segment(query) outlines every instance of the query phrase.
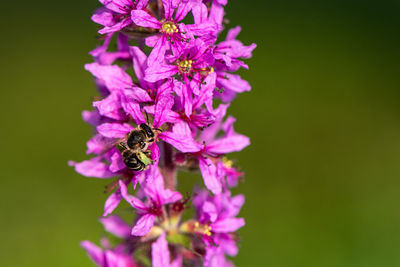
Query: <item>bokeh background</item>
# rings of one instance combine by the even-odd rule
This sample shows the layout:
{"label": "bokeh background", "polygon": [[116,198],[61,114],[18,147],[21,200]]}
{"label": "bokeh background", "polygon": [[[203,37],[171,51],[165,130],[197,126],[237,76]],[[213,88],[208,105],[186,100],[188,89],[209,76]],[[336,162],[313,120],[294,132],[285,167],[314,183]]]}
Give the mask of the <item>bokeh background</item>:
{"label": "bokeh background", "polygon": [[[240,72],[254,86],[252,91],[239,96],[230,108],[230,113],[237,117],[237,130],[252,137],[252,145],[242,153],[232,155],[247,173],[246,180],[236,191],[246,194],[246,204],[241,214],[247,219],[247,226],[241,230],[241,252],[234,261],[238,266],[307,267],[386,267],[400,266],[400,77],[399,73],[400,51],[400,2],[395,0],[333,0],[308,1],[282,0],[245,1],[231,0],[227,8],[227,14],[232,26],[242,25],[243,31],[240,37],[245,44],[258,43],[253,59],[247,61],[251,70]],[[83,65],[91,61],[87,53],[96,46],[96,25],[89,20],[91,13],[99,4],[96,0],[38,1],[19,0],[2,2],[0,21],[2,25],[0,67],[0,141],[1,145],[0,170],[1,235],[0,248],[1,266],[35,267],[94,266],[79,245],[80,240],[87,239],[97,242],[104,232],[97,220],[102,211],[104,199],[103,188],[107,182],[78,176],[66,163],[71,159],[83,161],[86,142],[92,131],[80,118],[82,109],[89,109],[96,90],[90,74],[84,71]],[[193,175],[183,175],[181,180],[184,187],[197,180]]]}

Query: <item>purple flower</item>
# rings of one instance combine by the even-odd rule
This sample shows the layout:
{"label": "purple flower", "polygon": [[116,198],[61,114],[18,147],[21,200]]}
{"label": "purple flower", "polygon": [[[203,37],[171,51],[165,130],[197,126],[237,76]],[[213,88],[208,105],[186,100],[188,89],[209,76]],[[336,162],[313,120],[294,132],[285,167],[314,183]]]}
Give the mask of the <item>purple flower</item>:
{"label": "purple flower", "polygon": [[[227,257],[238,254],[236,231],[246,223],[238,214],[244,202],[244,195],[232,196],[229,190],[238,184],[243,174],[227,157],[228,153],[240,151],[251,143],[249,138],[236,132],[233,127],[236,118],[225,114],[236,94],[251,90],[250,84],[234,72],[241,68],[248,68],[243,59],[250,58],[256,45],[245,46],[237,38],[241,27],[230,29],[225,40],[217,43],[218,36],[225,28],[224,10],[227,0],[100,0],[103,6],[95,11],[92,20],[104,26],[101,31],[103,43],[90,52],[95,62],[84,66],[94,77],[100,96],[93,101],[93,110],[82,112],[83,119],[94,128],[93,136],[87,142],[87,152],[92,158],[79,162],[68,162],[81,175],[105,179],[114,178],[104,191],[110,194],[105,202],[103,216],[100,220],[106,230],[119,239],[114,246],[104,237],[101,248],[88,241],[83,241],[82,245],[96,265],[106,267],[137,267],[142,266],[165,267],[199,266],[214,267],[234,267]],[[200,171],[206,188],[196,191],[193,201],[194,217],[186,219],[183,215],[189,207],[190,196],[184,197],[176,190],[178,174],[180,169]],[[131,226],[117,216],[112,214],[122,199],[126,200],[137,214]],[[132,156],[132,167],[135,155],[144,160],[140,168],[127,168],[126,161]],[[194,24],[182,23],[190,12],[193,16]],[[122,154],[119,144],[128,142],[134,145],[126,146]],[[215,98],[223,102],[214,108]],[[128,193],[128,187],[133,187],[134,193]],[[151,48],[143,50],[144,44]]]}
{"label": "purple flower", "polygon": [[81,245],[86,251],[94,263],[101,267],[138,267],[138,266],[133,259],[131,255],[124,253],[111,250],[103,250],[89,241],[81,241]]}
{"label": "purple flower", "polygon": [[240,41],[236,40],[237,35],[240,33],[241,29],[239,26],[230,30],[227,35],[226,40],[216,45],[214,49],[215,65],[215,71],[217,75],[216,81],[216,85],[219,90],[216,94],[225,102],[231,102],[237,94],[246,91],[250,91],[251,87],[248,82],[244,80],[238,75],[229,73],[236,71],[241,67],[248,69],[248,66],[238,58],[250,58],[252,55],[252,51],[256,48],[256,43],[249,46],[244,46]]}
{"label": "purple flower", "polygon": [[104,26],[104,28],[98,31],[100,34],[104,34],[119,31],[132,24],[132,20],[130,15],[132,10],[138,9],[142,9],[146,7],[148,0],[140,0],[136,1],[128,0],[99,0],[104,6],[104,7],[97,9],[92,17],[93,21]]}
{"label": "purple flower", "polygon": [[[222,188],[221,180],[226,174],[217,171],[216,163],[220,162],[220,157],[225,154],[241,150],[250,144],[249,138],[243,135],[236,133],[233,128],[233,124],[236,120],[232,117],[229,117],[223,125],[218,125],[225,114],[227,106],[221,106],[218,116],[219,123],[215,122],[214,126],[205,129],[199,139],[200,143],[196,142],[192,135],[188,124],[184,122],[176,123],[171,132],[164,132],[160,134],[160,138],[169,143],[183,153],[190,153],[199,161],[199,167],[203,177],[204,182],[207,188],[215,194],[219,194],[221,192]],[[221,128],[225,133],[225,137],[215,138],[217,133]],[[223,176],[218,176],[219,173]]]}
{"label": "purple flower", "polygon": [[174,56],[178,56],[188,43],[194,40],[194,36],[198,37],[212,33],[215,29],[212,24],[208,23],[197,24],[191,25],[187,25],[180,23],[186,16],[191,9],[191,2],[189,1],[163,0],[164,8],[164,16],[158,19],[143,10],[132,10],[132,19],[136,25],[156,29],[159,33],[146,39],[146,45],[150,47],[154,47],[149,56],[149,66],[158,61],[162,62],[165,54],[167,50],[171,50]]}
{"label": "purple flower", "polygon": [[205,266],[217,266],[216,263],[225,264],[230,264],[229,262],[225,262],[225,254],[231,256],[235,256],[238,250],[236,244],[236,242],[232,233],[242,227],[245,223],[243,218],[236,218],[244,202],[244,196],[242,195],[231,197],[229,191],[212,197],[205,191],[200,191],[194,199],[193,202],[196,208],[198,220],[195,224],[195,231],[202,235],[207,246],[206,247]]}
{"label": "purple flower", "polygon": [[148,81],[153,82],[174,76],[179,80],[174,83],[174,92],[178,95],[183,106],[186,116],[190,117],[194,108],[200,107],[203,103],[207,103],[209,107],[212,102],[212,96],[215,85],[216,76],[213,69],[214,59],[212,52],[201,40],[197,39],[191,47],[184,50],[177,58],[171,59],[170,64],[158,63],[152,65],[147,68],[145,74],[146,74],[145,79]]}
{"label": "purple flower", "polygon": [[167,242],[165,233],[163,232],[157,240],[157,241],[152,244],[152,266],[155,267],[181,267],[182,265],[182,260],[181,256],[178,256],[171,264],[170,259],[170,253],[168,247],[168,242]]}
{"label": "purple flower", "polygon": [[181,194],[164,188],[164,181],[158,167],[151,167],[150,169],[152,178],[150,183],[145,181],[142,185],[143,192],[147,199],[146,203],[136,197],[129,194],[125,184],[120,181],[121,194],[124,199],[137,211],[139,218],[132,230],[131,235],[140,236],[146,235],[154,224],[156,219],[162,217],[164,212],[162,208],[164,204],[174,203],[182,198]]}

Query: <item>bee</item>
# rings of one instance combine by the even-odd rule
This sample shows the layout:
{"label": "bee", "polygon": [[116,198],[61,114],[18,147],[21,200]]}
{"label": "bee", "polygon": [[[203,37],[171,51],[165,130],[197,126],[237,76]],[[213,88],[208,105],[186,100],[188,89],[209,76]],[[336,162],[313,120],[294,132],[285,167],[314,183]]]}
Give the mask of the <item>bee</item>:
{"label": "bee", "polygon": [[[141,171],[145,170],[148,165],[154,163],[151,159],[151,151],[147,150],[149,145],[155,141],[155,134],[152,128],[145,123],[139,125],[139,130],[133,130],[127,134],[126,138],[126,142],[121,142],[116,146],[121,153],[124,162],[126,166],[134,171]],[[153,129],[158,130],[160,129]]]}
{"label": "bee", "polygon": [[148,165],[154,163],[151,159],[151,151],[135,151],[129,148],[123,143],[122,142],[118,144],[118,148],[121,153],[124,162],[126,166],[130,169],[134,171],[141,171],[145,170]]}
{"label": "bee", "polygon": [[143,123],[139,125],[140,130],[134,130],[129,133],[128,134],[126,139],[127,139],[126,143],[129,148],[136,151],[146,151],[148,147],[154,140],[155,135],[153,130],[150,126],[145,123]]}

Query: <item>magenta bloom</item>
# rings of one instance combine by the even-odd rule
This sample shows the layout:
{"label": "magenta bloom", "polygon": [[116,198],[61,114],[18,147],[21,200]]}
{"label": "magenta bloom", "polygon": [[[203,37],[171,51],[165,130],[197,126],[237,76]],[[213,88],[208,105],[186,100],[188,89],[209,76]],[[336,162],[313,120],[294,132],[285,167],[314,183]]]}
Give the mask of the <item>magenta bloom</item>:
{"label": "magenta bloom", "polygon": [[132,10],[138,9],[142,9],[146,7],[148,0],[140,0],[136,1],[130,0],[99,0],[105,7],[97,9],[92,17],[93,21],[104,26],[105,27],[98,32],[102,34],[110,33],[119,31],[132,24],[132,20],[130,15]]}
{"label": "magenta bloom", "polygon": [[183,266],[182,263],[182,259],[179,255],[173,262],[171,262],[170,257],[170,253],[168,247],[168,242],[167,242],[165,233],[162,233],[160,237],[157,240],[157,241],[152,244],[152,266],[155,267],[179,267]]}
{"label": "magenta bloom", "polygon": [[146,45],[154,48],[149,56],[148,63],[151,65],[158,61],[161,62],[164,60],[164,56],[167,50],[171,50],[173,55],[178,56],[187,45],[187,43],[193,42],[194,36],[199,37],[212,34],[215,29],[213,24],[207,23],[203,23],[191,25],[186,25],[181,22],[192,8],[190,1],[163,0],[164,8],[164,16],[158,19],[143,10],[132,10],[132,19],[136,25],[156,29],[159,33],[146,39]]}
{"label": "magenta bloom", "polygon": [[137,212],[140,217],[133,228],[131,234],[137,236],[142,236],[148,233],[154,224],[155,220],[163,215],[163,205],[176,202],[182,198],[181,194],[164,188],[164,183],[163,178],[157,167],[151,167],[152,177],[152,182],[150,183],[145,182],[142,185],[144,194],[148,200],[145,202],[141,201],[140,199],[129,194],[128,195],[127,189],[124,183],[120,181],[121,193],[123,197]]}
{"label": "magenta bloom", "polygon": [[[104,191],[106,192],[103,216],[100,220],[106,231],[116,236],[112,243],[106,238],[101,238],[101,247],[85,240],[81,244],[91,259],[100,267],[183,267],[194,266],[217,267],[233,267],[233,263],[226,258],[238,254],[237,230],[245,225],[244,218],[239,217],[239,212],[244,202],[244,195],[232,196],[230,189],[239,185],[244,173],[227,157],[230,152],[239,152],[251,143],[248,137],[235,131],[233,127],[236,118],[227,115],[228,109],[237,94],[251,90],[251,85],[236,73],[241,68],[249,69],[244,59],[250,58],[256,44],[246,46],[236,38],[242,28],[238,27],[228,30],[225,40],[216,42],[228,23],[225,17],[226,0],[100,0],[103,6],[95,11],[92,20],[102,25],[103,42],[89,53],[93,56],[93,62],[84,66],[93,75],[99,94],[92,103],[93,110],[82,112],[83,119],[93,127],[93,134],[87,143],[88,159],[78,162],[70,161],[69,165],[84,176],[110,180]],[[201,173],[205,187],[192,194],[178,191],[178,175],[181,170]],[[134,216],[128,224],[116,215],[121,200],[127,201]]]}

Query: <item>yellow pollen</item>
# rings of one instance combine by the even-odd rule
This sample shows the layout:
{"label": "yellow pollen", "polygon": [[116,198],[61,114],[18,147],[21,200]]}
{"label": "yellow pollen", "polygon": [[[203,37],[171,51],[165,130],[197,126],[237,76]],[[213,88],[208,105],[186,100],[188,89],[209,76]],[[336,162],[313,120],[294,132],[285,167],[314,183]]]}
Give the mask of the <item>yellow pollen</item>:
{"label": "yellow pollen", "polygon": [[177,27],[173,22],[168,21],[166,22],[162,25],[162,31],[169,34],[177,33],[179,31]]}
{"label": "yellow pollen", "polygon": [[213,234],[211,232],[212,228],[212,227],[208,225],[203,225],[198,222],[195,222],[195,232],[201,233],[205,235],[210,236]]}
{"label": "yellow pollen", "polygon": [[232,167],[233,163],[230,159],[229,161],[225,156],[224,158],[223,156],[222,161],[225,167],[230,168]]}
{"label": "yellow pollen", "polygon": [[212,66],[209,71],[209,73],[213,73],[214,72],[214,68]]}
{"label": "yellow pollen", "polygon": [[189,73],[191,70],[193,61],[191,60],[182,60],[184,61],[180,61],[178,65],[179,65],[179,67],[182,72]]}

